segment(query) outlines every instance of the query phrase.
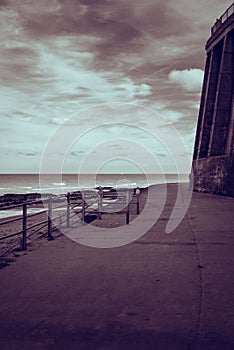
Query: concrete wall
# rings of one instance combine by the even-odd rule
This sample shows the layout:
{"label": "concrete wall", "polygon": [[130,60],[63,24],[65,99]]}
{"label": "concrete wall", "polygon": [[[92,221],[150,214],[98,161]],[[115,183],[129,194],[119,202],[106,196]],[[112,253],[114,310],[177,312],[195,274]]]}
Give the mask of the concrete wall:
{"label": "concrete wall", "polygon": [[200,107],[195,144],[193,165],[194,181],[194,189],[198,191],[205,191],[230,196],[234,196],[234,129],[234,12],[224,23],[220,24],[218,28],[209,39],[206,45],[207,56]]}
{"label": "concrete wall", "polygon": [[229,196],[234,197],[234,157],[226,156],[213,156],[215,157],[204,158],[193,161],[194,183],[194,190],[203,192],[207,192]]}

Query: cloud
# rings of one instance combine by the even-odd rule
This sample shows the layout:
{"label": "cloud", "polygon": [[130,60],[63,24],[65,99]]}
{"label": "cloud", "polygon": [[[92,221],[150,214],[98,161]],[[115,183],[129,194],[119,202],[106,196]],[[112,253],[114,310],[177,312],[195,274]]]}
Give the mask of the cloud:
{"label": "cloud", "polygon": [[18,152],[19,155],[28,156],[29,157],[33,157],[37,155],[36,153],[28,153],[30,152],[26,153],[22,152]]}
{"label": "cloud", "polygon": [[[5,149],[27,153],[37,152],[38,157],[53,131],[70,115],[98,104],[109,102],[126,102],[143,105],[159,112],[176,127],[181,134],[189,134],[188,143],[193,139],[199,104],[201,84],[205,55],[204,46],[215,18],[229,5],[229,1],[224,0],[221,5],[219,0],[195,1],[180,0],[176,1],[147,0],[143,1],[127,0],[112,1],[106,0],[43,0],[39,2],[10,0],[0,0],[1,11],[0,16],[0,101],[2,112],[0,116],[5,128],[1,133],[1,142]],[[90,127],[91,121],[98,125],[112,120],[117,121],[120,115],[127,123],[136,122],[140,127],[161,130],[156,117],[152,117],[146,112],[129,114],[121,108],[118,114],[106,108],[97,115],[87,112],[80,115],[79,125]],[[145,139],[139,130],[129,130],[125,127],[127,138],[131,136],[135,139]],[[121,131],[117,127],[105,131],[108,135],[117,137]],[[150,140],[146,147],[153,148]],[[34,162],[36,168],[36,157],[31,157]],[[102,129],[99,136],[106,135]]]}
{"label": "cloud", "polygon": [[[121,0],[114,2],[103,0],[96,1],[74,0],[69,1],[69,6],[66,1],[43,1],[32,6],[23,2],[16,5],[21,29],[24,35],[30,40],[34,40],[52,42],[56,39],[71,38],[71,43],[78,52],[88,52],[92,54],[92,58],[87,60],[85,64],[90,69],[110,71],[128,72],[129,77],[133,71],[137,70],[142,80],[147,65],[153,69],[157,65],[160,69],[175,64],[175,60],[186,62],[186,53],[190,52],[193,57],[198,57],[198,46],[196,45],[199,41],[198,32],[199,26],[194,36],[194,25],[191,19],[192,13],[184,13],[185,4],[179,5],[182,0],[174,6],[169,2],[147,0],[136,4],[134,0]],[[67,46],[68,55],[71,48]]]}
{"label": "cloud", "polygon": [[155,156],[160,157],[167,157],[167,154],[158,152],[154,152]]}
{"label": "cloud", "polygon": [[8,1],[6,0],[0,0],[0,7],[3,7],[8,5]]}
{"label": "cloud", "polygon": [[85,153],[82,151],[71,151],[70,154],[71,156],[75,156],[75,157],[83,155]]}
{"label": "cloud", "polygon": [[179,71],[180,70],[173,70],[169,73],[169,77],[168,75],[170,81],[177,84],[187,91],[191,91],[196,92],[201,90],[201,87],[203,79],[204,72],[200,69],[195,68],[193,69],[187,69]]}

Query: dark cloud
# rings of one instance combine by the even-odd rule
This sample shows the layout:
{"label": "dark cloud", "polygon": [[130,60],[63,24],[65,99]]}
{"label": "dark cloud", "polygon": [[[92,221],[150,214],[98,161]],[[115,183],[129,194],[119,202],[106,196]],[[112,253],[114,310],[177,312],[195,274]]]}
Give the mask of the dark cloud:
{"label": "dark cloud", "polygon": [[88,98],[90,98],[90,94],[80,93],[75,93],[75,92],[71,94],[66,93],[62,93],[55,96],[49,97],[49,101],[51,102],[68,101],[73,101],[82,100]]}
{"label": "dark cloud", "polygon": [[33,16],[32,10],[27,12],[27,8],[21,6],[18,10],[22,12],[22,25],[28,34],[36,38],[40,38],[52,36],[75,35],[80,36],[84,35],[93,37],[96,41],[91,48],[99,59],[104,59],[125,53],[141,51],[148,44],[149,40],[163,39],[169,36],[178,36],[183,35],[185,31],[191,29],[189,20],[182,14],[171,8],[167,2],[163,1],[147,1],[143,4],[132,1],[121,0],[117,2],[104,0],[100,1],[76,1],[72,0],[68,2],[60,1],[59,5],[54,5],[54,11],[47,12],[38,10]]}
{"label": "dark cloud", "polygon": [[20,118],[28,120],[31,116],[30,114],[25,111],[24,112],[18,111],[13,110],[10,116],[7,116],[11,118],[16,118],[20,117]]}
{"label": "dark cloud", "polygon": [[[186,14],[182,12],[180,6],[174,6],[169,2],[147,0],[143,2],[138,2],[131,0],[108,1],[104,0],[93,1],[89,0],[51,1],[44,0],[39,4],[35,5],[22,3],[16,7],[20,17],[21,26],[25,34],[31,40],[50,41],[66,38],[73,39],[66,45],[66,55],[69,56],[69,51],[88,52],[93,56],[83,62],[83,67],[89,70],[112,72],[113,76],[109,75],[108,80],[115,83],[119,81],[114,73],[118,72],[127,76],[138,84],[143,83],[149,84],[154,92],[159,81],[166,80],[171,68],[180,70],[192,67],[203,68],[204,51],[200,41],[200,35],[188,35],[194,32],[194,25]],[[35,78],[30,71],[26,71],[25,63],[20,62],[19,66],[11,67],[15,74],[20,71],[23,76],[40,80],[40,71]],[[56,48],[51,45],[55,55],[61,55],[61,48]],[[176,52],[176,47],[183,45],[183,49]],[[118,87],[119,91],[125,87]],[[175,45],[175,51],[172,50]]]}
{"label": "dark cloud", "polygon": [[71,150],[70,155],[75,156],[79,156],[84,154],[84,151],[72,151]]}
{"label": "dark cloud", "polygon": [[37,155],[37,153],[23,152],[18,152],[19,155],[21,155],[29,157],[33,157]]}
{"label": "dark cloud", "polygon": [[194,113],[189,114],[187,110],[187,114],[183,116],[178,120],[173,122],[173,124],[177,130],[180,130],[181,134],[190,135],[194,133],[195,132],[197,117]]}
{"label": "dark cloud", "polygon": [[8,0],[0,0],[0,7],[4,7],[8,5]]}
{"label": "dark cloud", "polygon": [[146,1],[143,5],[134,1],[121,0],[117,2],[103,0],[101,1],[72,1],[59,1],[59,6],[54,5],[54,11],[47,12],[41,11],[36,8],[37,16],[33,16],[32,11],[28,11],[24,6],[19,9],[26,10],[23,14],[23,27],[31,33],[31,35],[40,36],[71,34],[90,35],[97,37],[109,38],[114,39],[113,44],[124,41],[129,42],[150,33],[155,38],[163,38],[169,35],[177,36],[183,34],[185,30],[189,28],[189,20],[182,14],[171,8],[168,2],[160,1]]}
{"label": "dark cloud", "polygon": [[5,48],[4,52],[7,57],[11,57],[11,59],[15,59],[17,60],[21,58],[25,59],[25,60],[29,58],[33,58],[37,57],[35,50],[27,46],[18,46],[20,47],[15,47]]}
{"label": "dark cloud", "polygon": [[168,156],[164,153],[156,152],[153,153],[158,157],[166,157]]}
{"label": "dark cloud", "polygon": [[24,46],[22,47],[6,47],[1,49],[1,53],[0,62],[4,69],[0,75],[0,79],[2,86],[14,86],[21,85],[23,81],[28,81],[36,77],[38,77],[39,73],[36,69],[38,64],[38,53],[33,49],[29,47]]}

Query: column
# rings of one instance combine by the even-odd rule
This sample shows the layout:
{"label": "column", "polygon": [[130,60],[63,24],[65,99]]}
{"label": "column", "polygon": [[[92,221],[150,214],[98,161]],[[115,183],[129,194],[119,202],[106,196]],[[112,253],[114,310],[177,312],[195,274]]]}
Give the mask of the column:
{"label": "column", "polygon": [[231,115],[230,120],[228,128],[228,132],[226,145],[225,150],[225,154],[230,156],[233,155],[234,155],[234,86],[233,88],[232,96],[232,100]]}
{"label": "column", "polygon": [[210,60],[211,56],[210,53],[207,55],[206,62],[205,71],[204,75],[202,91],[201,98],[199,113],[197,125],[196,136],[194,150],[194,154],[193,159],[195,159],[199,158],[201,138],[202,136],[202,131],[204,120],[204,114],[205,102],[205,98],[209,83],[210,62]]}
{"label": "column", "polygon": [[222,55],[221,64],[218,81],[215,101],[213,121],[211,129],[211,135],[210,139],[208,152],[208,156],[214,156],[223,155],[225,152],[228,127],[230,122],[231,110],[232,93],[233,83],[233,44],[232,35],[229,34],[225,36]]}
{"label": "column", "polygon": [[211,131],[212,121],[214,113],[215,100],[219,73],[222,53],[222,42],[214,47],[211,54],[211,60],[209,76],[209,86],[207,90],[206,98],[205,103],[204,118],[203,116],[204,121],[202,130],[202,134],[200,146],[200,158],[207,157],[208,153],[208,149]]}

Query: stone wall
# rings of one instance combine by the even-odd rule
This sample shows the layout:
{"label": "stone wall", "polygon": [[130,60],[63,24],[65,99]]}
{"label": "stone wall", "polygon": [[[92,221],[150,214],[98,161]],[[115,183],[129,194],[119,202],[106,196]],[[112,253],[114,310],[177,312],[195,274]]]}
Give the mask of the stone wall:
{"label": "stone wall", "polygon": [[204,192],[209,192],[234,197],[234,157],[226,156],[213,156],[215,157],[203,158],[193,161],[194,186],[194,190]]}

